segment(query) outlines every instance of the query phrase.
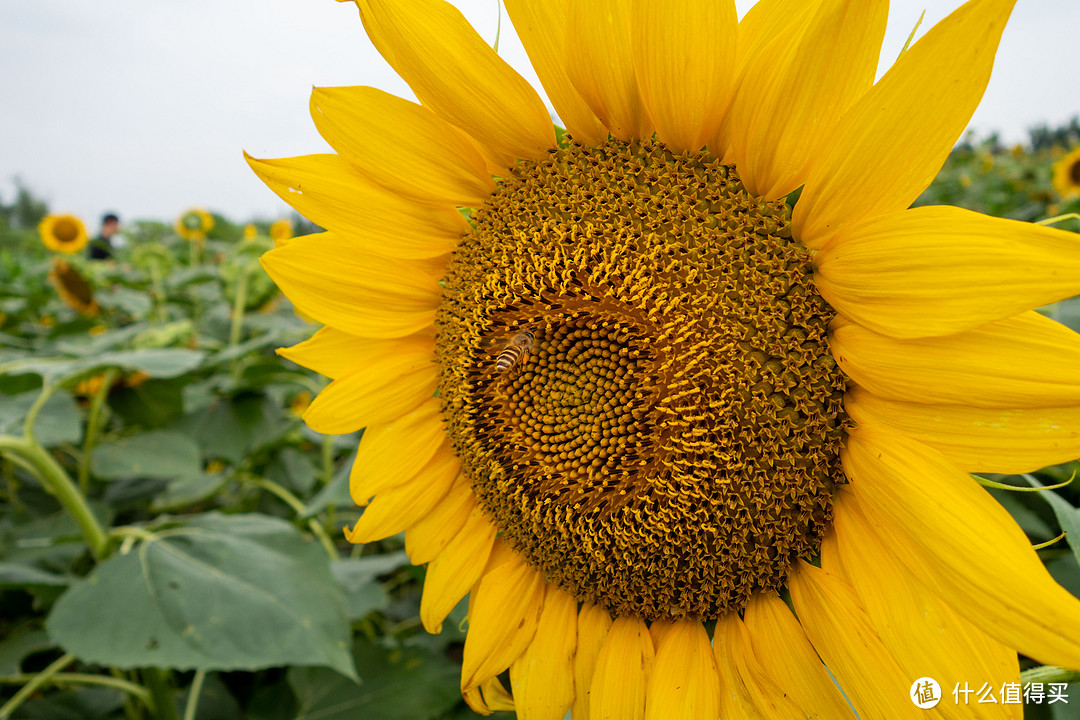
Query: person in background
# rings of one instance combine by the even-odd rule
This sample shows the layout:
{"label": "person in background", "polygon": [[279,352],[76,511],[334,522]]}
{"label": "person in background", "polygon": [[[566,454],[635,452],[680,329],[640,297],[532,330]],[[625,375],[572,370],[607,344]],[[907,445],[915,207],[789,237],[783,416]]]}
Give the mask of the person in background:
{"label": "person in background", "polygon": [[115,214],[109,213],[102,216],[101,229],[97,237],[89,242],[89,258],[97,260],[113,259],[113,238],[119,230],[119,217]]}

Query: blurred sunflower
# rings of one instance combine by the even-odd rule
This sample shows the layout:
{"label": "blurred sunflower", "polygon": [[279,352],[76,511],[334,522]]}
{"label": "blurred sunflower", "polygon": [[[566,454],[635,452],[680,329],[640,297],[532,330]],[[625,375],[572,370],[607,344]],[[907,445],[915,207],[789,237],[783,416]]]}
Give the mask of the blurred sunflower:
{"label": "blurred sunflower", "polygon": [[269,231],[269,235],[275,242],[288,240],[293,237],[293,229],[292,222],[287,219],[280,219],[271,224]]}
{"label": "blurred sunflower", "polygon": [[[264,255],[264,265],[298,309],[326,326],[282,355],[333,379],[303,415],[314,430],[335,435],[367,427],[351,475],[352,496],[366,510],[348,538],[364,543],[403,532],[411,561],[428,564],[420,616],[433,633],[465,594],[470,594],[461,686],[468,703],[481,712],[514,706],[525,719],[602,718],[854,717],[832,676],[862,717],[912,717],[911,680],[1019,682],[1017,650],[1043,662],[1080,668],[1080,602],[1052,580],[1021,529],[968,472],[1023,472],[1080,456],[1080,337],[1030,310],[1080,291],[1080,242],[1070,233],[947,207],[908,208],[938,171],[982,96],[1013,0],[971,0],[932,29],[873,84],[888,7],[884,0],[761,0],[738,22],[732,0],[701,3],[506,0],[507,10],[569,137],[557,139],[542,99],[473,30],[457,10],[441,0],[359,0],[360,14],[371,41],[417,94],[422,106],[367,87],[315,89],[310,104],[316,127],[337,153],[248,162],[276,193],[328,232],[291,240]],[[1003,704],[980,709],[987,717],[1020,717],[1021,707]],[[791,214],[784,197],[803,187]],[[496,356],[517,361],[498,373]]]}
{"label": "blurred sunflower", "polygon": [[253,223],[249,223],[244,226],[243,233],[243,241],[249,241],[254,240],[258,234],[258,229]]}
{"label": "blurred sunflower", "polygon": [[81,314],[94,317],[100,313],[100,308],[94,298],[91,285],[78,269],[59,257],[54,256],[48,278],[59,296],[64,303]]}
{"label": "blurred sunflower", "polygon": [[208,212],[199,208],[193,208],[184,213],[175,221],[174,228],[179,236],[190,241],[205,241],[208,232],[214,227],[214,219]]}
{"label": "blurred sunflower", "polygon": [[1080,195],[1080,147],[1076,147],[1053,165],[1053,184],[1055,189],[1064,200]]}
{"label": "blurred sunflower", "polygon": [[39,224],[38,230],[43,244],[49,249],[69,254],[79,253],[88,244],[88,236],[84,225],[80,219],[73,215],[65,214],[55,215],[49,214]]}

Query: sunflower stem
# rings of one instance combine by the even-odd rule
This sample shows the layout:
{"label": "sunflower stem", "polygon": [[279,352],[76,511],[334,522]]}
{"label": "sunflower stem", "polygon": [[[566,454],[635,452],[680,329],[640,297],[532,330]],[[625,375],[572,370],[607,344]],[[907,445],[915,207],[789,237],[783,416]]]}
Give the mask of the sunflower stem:
{"label": "sunflower stem", "polygon": [[[127,680],[101,675],[77,673],[57,673],[46,679],[55,685],[65,685],[69,684],[107,687],[119,690],[140,700],[149,706],[150,702],[150,695],[146,688]],[[0,676],[0,684],[24,684],[38,678],[41,674],[29,673],[22,673],[13,675]]]}
{"label": "sunflower stem", "polygon": [[189,690],[187,702],[182,720],[195,720],[197,709],[202,688],[206,676],[206,672],[203,668],[196,671],[196,672]]}
{"label": "sunflower stem", "polygon": [[92,397],[88,411],[87,425],[82,454],[78,467],[78,486],[84,495],[88,493],[89,487],[89,470],[91,453],[96,443],[100,427],[107,414],[105,402],[112,385],[119,373],[116,369],[108,369],[103,374],[103,382]]}
{"label": "sunflower stem", "polygon": [[[298,515],[303,515],[306,509],[304,503],[287,489],[276,483],[267,479],[252,475],[248,475],[241,478],[271,493],[286,503]],[[307,526],[324,547],[330,559],[335,560],[339,559],[340,555],[332,540],[324,527],[315,517],[307,519]]]}
{"label": "sunflower stem", "polygon": [[1037,666],[1021,672],[1021,683],[1039,682],[1044,683],[1071,683],[1080,681],[1080,672],[1059,667],[1051,666]]}
{"label": "sunflower stem", "polygon": [[163,279],[160,264],[158,258],[153,258],[150,264],[151,284],[152,282],[155,310],[159,322],[163,324],[168,321],[167,310],[165,304],[165,294],[163,286]]}
{"label": "sunflower stem", "polygon": [[65,654],[52,663],[39,673],[35,675],[21,688],[0,709],[0,720],[5,720],[11,716],[17,708],[52,678],[77,659],[72,654]]}
{"label": "sunflower stem", "polygon": [[84,496],[63,468],[43,447],[31,438],[21,438],[3,434],[0,438],[0,454],[9,454],[14,457],[19,457],[29,464],[46,490],[53,494],[78,525],[95,558],[100,559],[106,555],[109,543],[108,537],[91,511]]}

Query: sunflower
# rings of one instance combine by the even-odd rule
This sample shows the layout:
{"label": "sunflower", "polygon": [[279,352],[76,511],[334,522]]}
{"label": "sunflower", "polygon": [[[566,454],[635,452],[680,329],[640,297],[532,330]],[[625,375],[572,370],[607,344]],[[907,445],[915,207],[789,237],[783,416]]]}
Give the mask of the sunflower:
{"label": "sunflower", "polygon": [[48,278],[59,296],[64,303],[81,314],[92,317],[100,314],[100,308],[93,296],[93,291],[91,285],[78,269],[59,257],[54,256]]}
{"label": "sunflower", "polygon": [[1053,169],[1053,184],[1055,189],[1064,200],[1080,195],[1080,146],[1078,146],[1054,164]]}
{"label": "sunflower", "polygon": [[280,219],[271,224],[269,231],[269,235],[275,242],[288,240],[293,237],[293,226],[291,221],[287,219]]}
{"label": "sunflower", "polygon": [[82,250],[88,244],[88,236],[84,225],[78,217],[68,214],[57,215],[49,214],[41,221],[38,228],[42,242],[48,249],[68,254],[73,254]]}
{"label": "sunflower", "polygon": [[[351,475],[352,496],[365,511],[347,537],[366,543],[404,531],[409,558],[427,568],[420,618],[435,633],[452,608],[470,594],[461,689],[478,712],[513,707],[525,719],[591,718],[855,717],[902,717],[913,713],[911,681],[1018,683],[1018,651],[1045,663],[1080,668],[1080,602],[1052,580],[1020,528],[968,473],[1027,471],[1080,456],[1080,336],[1031,311],[1080,290],[1080,244],[1074,234],[949,207],[908,208],[939,170],[981,98],[1013,0],[971,0],[930,30],[873,83],[888,8],[885,0],[761,0],[738,23],[734,2],[508,0],[504,3],[566,133],[555,133],[542,99],[442,0],[357,0],[367,35],[420,99],[419,105],[367,87],[316,88],[311,99],[312,118],[336,153],[248,162],[275,192],[327,232],[291,240],[264,255],[264,266],[297,308],[326,326],[282,355],[333,379],[303,415],[311,429],[333,435],[366,428]],[[998,704],[986,716],[1019,717],[1019,706]]]}
{"label": "sunflower", "polygon": [[243,231],[243,239],[245,242],[254,240],[258,235],[258,229],[253,223],[249,223],[244,226]]}
{"label": "sunflower", "polygon": [[205,241],[208,233],[214,226],[214,219],[209,213],[200,208],[194,208],[185,212],[177,218],[174,228],[179,236],[190,241]]}

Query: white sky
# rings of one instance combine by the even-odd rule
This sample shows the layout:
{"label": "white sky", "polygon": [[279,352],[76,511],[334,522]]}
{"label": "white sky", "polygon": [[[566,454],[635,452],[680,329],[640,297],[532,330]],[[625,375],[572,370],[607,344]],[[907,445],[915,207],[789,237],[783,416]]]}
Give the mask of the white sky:
{"label": "white sky", "polygon": [[[11,200],[16,174],[56,210],[76,212],[95,230],[102,211],[115,210],[125,219],[171,219],[188,207],[200,204],[240,222],[253,217],[275,218],[288,210],[248,169],[240,149],[259,157],[276,157],[328,151],[307,114],[311,86],[374,85],[399,95],[413,96],[367,41],[354,4],[321,0],[5,0],[0,3],[0,199]],[[1075,69],[1080,68],[1080,2],[1076,0],[1019,0],[998,52],[993,79],[971,126],[981,132],[1000,131],[1007,142],[1024,140],[1026,128],[1041,122],[1060,124],[1080,111]],[[893,0],[882,59],[890,65],[923,9],[928,12],[919,34],[960,5],[960,0]],[[495,39],[497,0],[461,0],[455,3],[486,39]],[[540,87],[505,15],[499,53],[536,86]],[[754,0],[738,0],[741,15]]]}

